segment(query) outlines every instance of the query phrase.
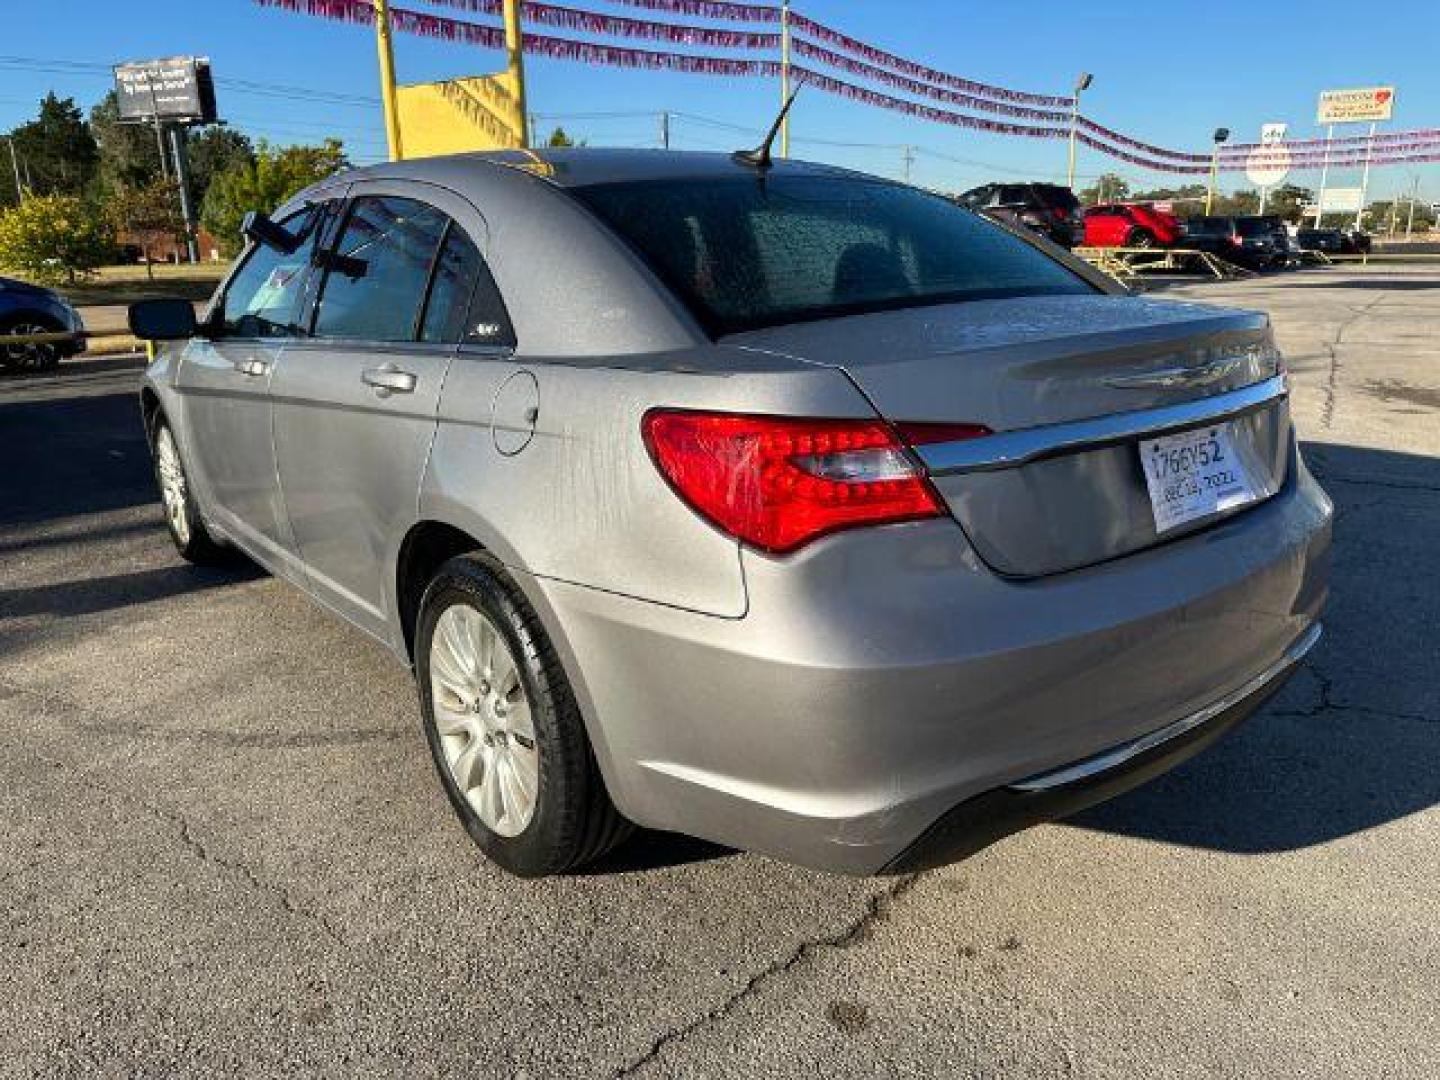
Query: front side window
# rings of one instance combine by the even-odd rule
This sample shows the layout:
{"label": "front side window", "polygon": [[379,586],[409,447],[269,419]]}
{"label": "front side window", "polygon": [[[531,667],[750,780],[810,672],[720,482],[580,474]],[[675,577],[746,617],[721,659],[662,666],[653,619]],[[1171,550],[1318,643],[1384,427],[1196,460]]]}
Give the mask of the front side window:
{"label": "front side window", "polygon": [[437,209],[415,200],[389,196],[367,196],[354,200],[333,252],[325,257],[326,271],[314,323],[315,335],[322,337],[370,341],[397,342],[416,341],[431,271],[451,219]]}
{"label": "front side window", "polygon": [[301,244],[293,253],[287,254],[262,245],[256,245],[225,287],[218,314],[219,329],[227,337],[261,338],[295,336],[302,332],[297,323],[302,295],[323,213],[319,207],[307,207],[278,223],[293,234],[302,238]]}
{"label": "front side window", "polygon": [[982,299],[1060,294],[1091,294],[1098,291],[1061,263],[949,200],[898,184],[852,176],[783,175],[746,176],[619,183],[575,188],[572,192],[639,253],[712,334],[721,335],[759,327],[871,311]]}

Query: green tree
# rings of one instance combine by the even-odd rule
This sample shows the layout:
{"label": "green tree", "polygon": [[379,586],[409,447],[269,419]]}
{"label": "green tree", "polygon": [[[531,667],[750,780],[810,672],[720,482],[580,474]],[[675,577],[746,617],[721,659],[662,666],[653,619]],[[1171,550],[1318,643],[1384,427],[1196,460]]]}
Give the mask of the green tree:
{"label": "green tree", "polygon": [[249,137],[235,129],[220,125],[212,125],[188,137],[187,146],[192,195],[195,205],[201,205],[215,178],[233,167],[252,164],[255,159],[255,149]]}
{"label": "green tree", "polygon": [[34,281],[47,284],[72,284],[81,277],[88,276],[108,259],[113,250],[113,235],[109,221],[91,204],[74,195],[39,195],[27,197],[23,203],[0,213],[0,265]]}
{"label": "green tree", "polygon": [[85,192],[96,172],[99,154],[95,139],[72,98],[60,99],[52,91],[41,101],[38,118],[16,127],[9,136],[20,163],[25,186],[36,195],[79,195]]}
{"label": "green tree", "polygon": [[577,142],[560,126],[556,126],[546,140],[546,147],[563,148],[585,146],[584,140]]}
{"label": "green tree", "polygon": [[300,190],[349,166],[341,142],[330,138],[322,146],[274,147],[262,141],[256,148],[254,159],[233,164],[217,175],[206,193],[201,212],[201,223],[216,239],[226,256],[235,255],[241,244],[240,228],[245,214],[253,210],[269,213]]}
{"label": "green tree", "polygon": [[98,147],[98,165],[96,177],[97,194],[103,198],[121,189],[143,188],[159,179],[162,171],[154,125],[120,121],[116,94],[112,89],[90,111],[90,127]]}
{"label": "green tree", "polygon": [[1123,201],[1129,198],[1131,190],[1130,184],[1118,174],[1106,173],[1099,177],[1094,185],[1083,189],[1079,193],[1080,202],[1087,205]]}
{"label": "green tree", "polygon": [[176,240],[184,235],[184,224],[178,206],[178,185],[172,180],[156,179],[147,185],[119,189],[108,198],[105,207],[106,214],[121,240],[138,245],[145,259],[147,276],[153,280],[153,249],[158,245]]}

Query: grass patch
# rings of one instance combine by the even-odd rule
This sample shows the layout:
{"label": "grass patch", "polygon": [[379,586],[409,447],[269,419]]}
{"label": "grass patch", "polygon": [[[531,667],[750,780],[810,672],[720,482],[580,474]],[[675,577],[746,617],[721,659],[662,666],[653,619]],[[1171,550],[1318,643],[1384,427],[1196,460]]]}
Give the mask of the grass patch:
{"label": "grass patch", "polygon": [[160,297],[180,297],[194,301],[207,300],[229,267],[229,262],[190,265],[159,264],[153,267],[153,281],[144,266],[127,265],[101,268],[93,279],[70,286],[62,286],[57,290],[77,306],[126,304],[144,299]]}

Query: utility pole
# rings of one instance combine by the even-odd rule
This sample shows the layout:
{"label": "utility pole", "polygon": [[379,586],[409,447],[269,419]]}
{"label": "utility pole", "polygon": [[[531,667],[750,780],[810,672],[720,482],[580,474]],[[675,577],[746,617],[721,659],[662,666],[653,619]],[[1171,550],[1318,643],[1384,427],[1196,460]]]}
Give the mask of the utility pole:
{"label": "utility pole", "polygon": [[[790,100],[791,68],[790,0],[782,0],[781,9],[781,96],[782,106]],[[780,156],[785,159],[789,157],[790,130],[789,111],[782,117],[780,136]]]}
{"label": "utility pole", "polygon": [[185,128],[181,125],[173,125],[169,131],[185,235],[186,249],[189,263],[193,265],[199,262],[197,246],[195,213],[190,190],[190,181],[186,145],[188,136]]}
{"label": "utility pole", "polygon": [[1228,139],[1230,133],[1228,128],[1217,128],[1213,135],[1213,144],[1205,206],[1205,216],[1211,216],[1218,179],[1218,157],[1221,145]]}
{"label": "utility pole", "polygon": [[671,146],[670,117],[670,112],[667,110],[661,112],[660,117],[660,136],[662,147],[668,151]]}
{"label": "utility pole", "polygon": [[[382,105],[390,160],[394,161],[403,160],[403,147],[399,120],[391,21],[388,0],[372,0],[376,30]],[[522,104],[521,115],[525,115]]]}
{"label": "utility pole", "polygon": [[23,202],[24,194],[18,157],[13,137],[8,138],[14,178],[17,200],[17,204]]}
{"label": "utility pole", "polygon": [[1412,176],[1412,188],[1409,205],[1407,223],[1405,236],[1408,241],[1412,237],[1415,211],[1415,205],[1418,195],[1419,174],[1417,173]]}
{"label": "utility pole", "polygon": [[902,147],[903,181],[908,185],[911,181],[912,166],[915,160],[915,147],[907,144]]}
{"label": "utility pole", "polygon": [[1072,101],[1068,147],[1067,186],[1073,193],[1075,182],[1080,95],[1093,83],[1093,75],[1082,72],[1078,77],[1075,85]]}

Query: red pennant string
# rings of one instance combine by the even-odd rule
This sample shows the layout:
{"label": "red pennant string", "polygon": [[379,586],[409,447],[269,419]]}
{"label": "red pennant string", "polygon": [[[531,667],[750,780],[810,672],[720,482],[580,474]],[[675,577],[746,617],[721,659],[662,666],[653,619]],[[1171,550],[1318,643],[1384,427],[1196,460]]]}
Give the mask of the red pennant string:
{"label": "red pennant string", "polygon": [[721,20],[778,24],[781,18],[781,11],[778,6],[721,2],[721,0],[612,0],[615,4],[668,13]]}
{"label": "red pennant string", "polygon": [[893,70],[909,76],[972,94],[995,99],[1068,109],[1073,101],[1070,97],[1036,94],[1011,90],[963,78],[922,65],[866,44],[794,12],[790,16],[790,25],[797,32],[861,57],[875,65]]}
{"label": "red pennant string", "polygon": [[[900,98],[792,64],[792,73],[823,92],[951,126],[1021,137],[1055,139],[1068,137],[1067,115],[1056,110],[1031,109],[984,100],[969,92],[954,93],[837,54],[822,47],[796,40],[796,53],[915,94],[961,106],[1022,118],[1052,121],[1038,126],[988,119]],[[779,61],[688,55],[527,33],[525,51],[553,58],[610,66],[724,76],[777,77],[782,69]],[[1440,130],[1417,131],[1334,141],[1327,152],[1323,139],[1283,144],[1295,169],[1317,167],[1327,160],[1338,167],[1362,164],[1368,156],[1373,165],[1440,162]],[[1077,141],[1113,158],[1152,171],[1199,176],[1209,171],[1209,156],[1170,150],[1138,141],[1081,116]],[[500,27],[446,18],[405,8],[390,9],[396,31],[498,50],[505,46]],[[592,13],[555,5],[531,4],[561,25],[584,31],[690,43],[683,35],[699,28],[624,19],[619,22],[651,27],[631,34],[617,29],[608,15],[585,21]],[[373,25],[374,11],[371,0],[256,0],[260,5],[360,25]],[[718,5],[698,0],[616,0],[639,6],[715,18],[712,7],[770,11],[748,5]],[[1244,145],[1227,148],[1218,160],[1219,172],[1241,172],[1250,157]],[[460,6],[483,14],[499,0],[444,0],[442,6]],[[771,34],[738,35],[739,39],[764,38],[768,49]],[[733,47],[697,37],[714,47]],[[1017,94],[1009,100],[1037,97]]]}
{"label": "red pennant string", "polygon": [[1053,122],[1068,121],[1068,112],[1052,109],[1043,109],[1003,103],[932,85],[849,57],[797,37],[792,46],[796,55],[813,60],[827,67],[838,68],[871,80],[884,83],[897,89],[964,107],[1011,116]]}
{"label": "red pennant string", "polygon": [[[777,50],[782,46],[779,33],[729,30],[612,16],[581,9],[536,2],[523,2],[522,15],[525,22],[616,37],[626,37],[724,49]],[[450,8],[484,15],[499,16],[502,12],[502,0],[419,0],[432,6]]]}

